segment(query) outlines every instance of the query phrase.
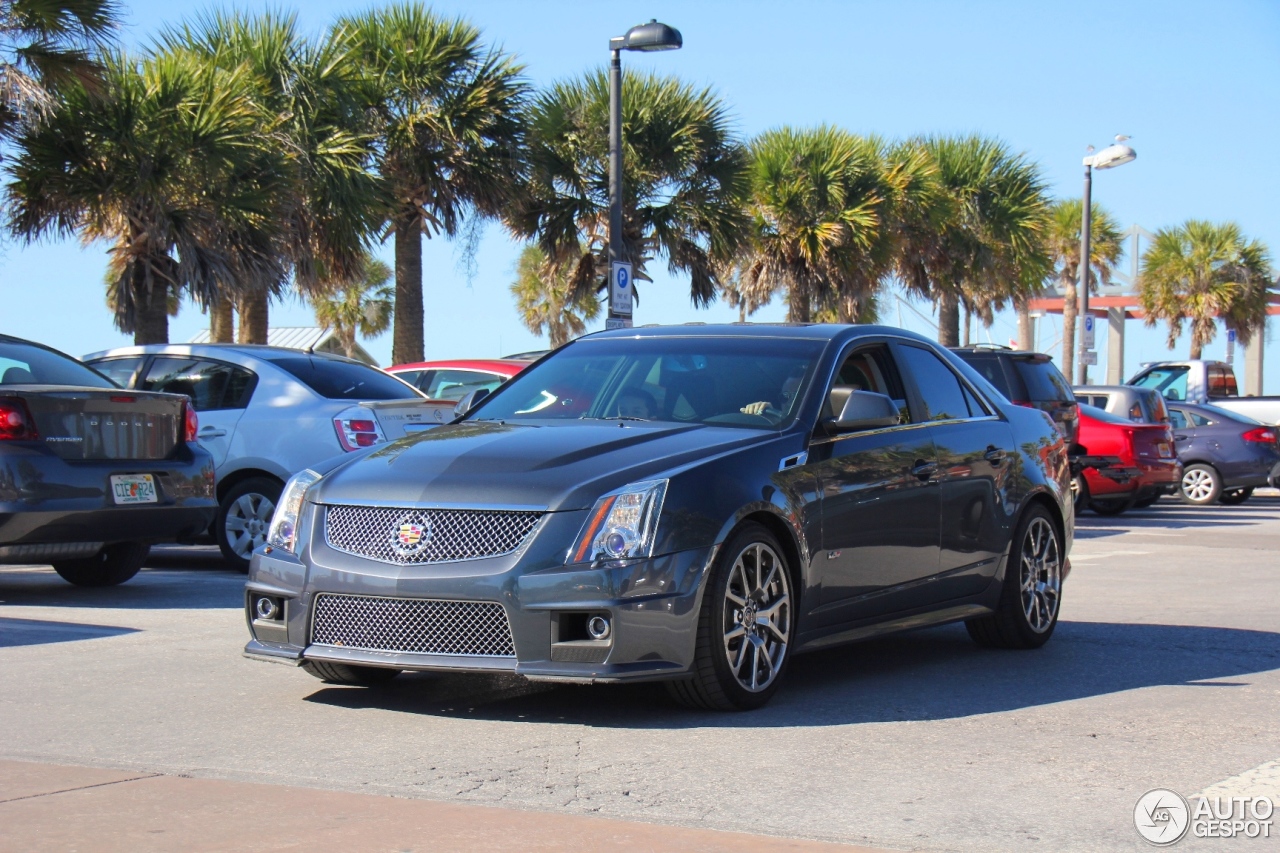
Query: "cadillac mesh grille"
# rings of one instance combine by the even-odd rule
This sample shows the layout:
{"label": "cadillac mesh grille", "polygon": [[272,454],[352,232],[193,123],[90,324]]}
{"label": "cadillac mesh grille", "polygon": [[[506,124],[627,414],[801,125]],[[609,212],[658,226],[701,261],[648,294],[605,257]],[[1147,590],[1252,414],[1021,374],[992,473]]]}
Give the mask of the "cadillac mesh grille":
{"label": "cadillac mesh grille", "polygon": [[514,552],[521,546],[542,517],[541,512],[481,510],[456,510],[346,506],[329,506],[325,514],[325,534],[328,545],[335,550],[378,561],[400,565],[419,565],[500,556]]}
{"label": "cadillac mesh grille", "polygon": [[497,657],[514,657],[515,653],[510,626],[504,608],[496,602],[484,602],[357,596],[324,593],[316,596],[311,641],[317,645],[382,652]]}

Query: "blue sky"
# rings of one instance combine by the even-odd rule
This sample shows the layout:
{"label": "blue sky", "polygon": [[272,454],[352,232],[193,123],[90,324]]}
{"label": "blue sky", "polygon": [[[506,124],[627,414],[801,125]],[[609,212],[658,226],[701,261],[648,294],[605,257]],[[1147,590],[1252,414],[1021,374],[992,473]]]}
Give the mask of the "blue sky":
{"label": "blue sky", "polygon": [[[628,68],[648,67],[714,88],[729,105],[744,138],[779,125],[837,124],[857,133],[897,137],[927,133],[981,133],[1001,138],[1042,165],[1055,197],[1079,196],[1085,145],[1105,146],[1117,132],[1128,134],[1140,157],[1130,165],[1094,176],[1094,200],[1111,210],[1123,226],[1138,224],[1151,231],[1193,218],[1232,220],[1269,245],[1280,269],[1280,172],[1275,159],[1280,130],[1280,4],[1263,0],[1089,4],[1058,2],[531,2],[477,1],[432,3],[438,13],[464,15],[526,64],[531,83],[542,86],[606,63],[608,38],[654,16],[682,30],[685,49],[653,55],[625,54]],[[0,331],[36,339],[77,355],[130,342],[114,329],[102,298],[106,246],[50,241],[28,246],[9,241],[0,246]],[[497,225],[489,225],[479,250],[477,275],[469,282],[456,247],[443,240],[428,240],[424,256],[427,358],[490,357],[546,345],[521,327],[508,292],[518,248]],[[687,282],[660,276],[642,292],[638,323],[734,320],[737,313],[722,305],[698,312],[689,305]],[[144,46],[160,28],[221,5],[204,2],[126,2],[125,45]],[[319,32],[337,15],[365,5],[313,0],[306,3],[236,4],[244,9],[295,8],[304,29]],[[1169,357],[1162,331],[1129,322],[1127,373],[1141,361]],[[903,306],[892,297],[885,300],[884,321],[928,332],[929,305]],[[186,304],[170,326],[171,341],[184,341],[208,323],[197,307]],[[272,306],[272,325],[312,325],[310,311],[294,298]],[[1280,342],[1268,346],[1267,391],[1280,393]],[[1006,344],[1016,331],[1009,315],[975,336]],[[1039,344],[1056,355],[1061,322],[1042,319]],[[390,354],[390,334],[365,344],[384,365]],[[1106,368],[1106,335],[1100,332],[1095,383]],[[777,301],[753,318],[780,321],[785,311]],[[1226,336],[1220,335],[1205,356],[1223,357]],[[1185,340],[1174,353],[1185,358]]]}

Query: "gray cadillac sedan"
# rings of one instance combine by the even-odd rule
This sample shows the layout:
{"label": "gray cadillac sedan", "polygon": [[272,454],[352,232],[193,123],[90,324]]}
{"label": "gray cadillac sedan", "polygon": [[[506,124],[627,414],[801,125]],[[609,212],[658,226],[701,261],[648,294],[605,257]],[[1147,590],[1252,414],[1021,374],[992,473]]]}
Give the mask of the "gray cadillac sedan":
{"label": "gray cadillac sedan", "polygon": [[691,706],[724,710],[757,708],[773,695],[795,653],[895,631],[963,620],[974,640],[985,646],[1032,649],[1048,641],[1057,621],[1074,523],[1066,447],[1047,414],[1012,404],[956,356],[915,334],[881,326],[695,325],[605,332],[582,338],[552,353],[468,409],[451,424],[303,471],[288,481],[264,545],[253,557],[246,595],[250,657],[298,664],[326,682],[374,685],[407,670],[513,672],[534,680],[580,682],[667,680],[674,698]]}

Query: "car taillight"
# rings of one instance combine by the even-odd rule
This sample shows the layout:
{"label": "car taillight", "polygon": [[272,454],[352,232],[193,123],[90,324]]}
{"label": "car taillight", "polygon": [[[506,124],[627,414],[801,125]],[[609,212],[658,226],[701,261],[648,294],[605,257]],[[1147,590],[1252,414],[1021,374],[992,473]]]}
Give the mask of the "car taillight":
{"label": "car taillight", "polygon": [[1277,436],[1276,432],[1273,428],[1265,427],[1258,427],[1244,432],[1241,436],[1243,440],[1251,442],[1273,444],[1277,444]]}
{"label": "car taillight", "polygon": [[26,405],[22,400],[16,399],[0,400],[0,440],[38,440],[38,431]]}
{"label": "car taillight", "polygon": [[345,410],[334,417],[334,425],[340,444],[345,451],[353,451],[381,443],[386,440],[372,411],[362,407],[356,406]]}
{"label": "car taillight", "polygon": [[188,401],[184,403],[184,420],[185,424],[184,433],[184,441],[189,443],[197,441],[197,435],[199,426],[198,417],[190,402]]}

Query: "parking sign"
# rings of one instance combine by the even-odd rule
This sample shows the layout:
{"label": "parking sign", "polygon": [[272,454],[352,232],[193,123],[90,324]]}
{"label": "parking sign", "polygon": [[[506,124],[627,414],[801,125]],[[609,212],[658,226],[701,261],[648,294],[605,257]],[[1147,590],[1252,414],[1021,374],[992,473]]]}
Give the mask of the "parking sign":
{"label": "parking sign", "polygon": [[1083,319],[1083,333],[1084,349],[1091,350],[1095,348],[1095,317],[1091,315],[1085,315]]}
{"label": "parking sign", "polygon": [[633,311],[632,265],[623,262],[613,262],[611,266],[610,293],[611,312],[616,315],[629,317]]}

